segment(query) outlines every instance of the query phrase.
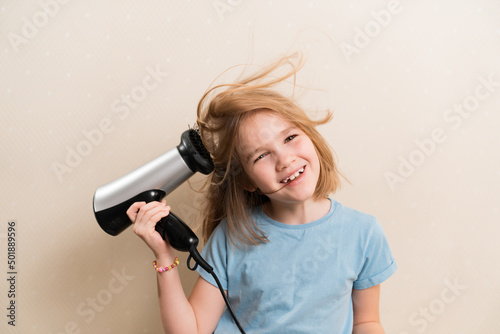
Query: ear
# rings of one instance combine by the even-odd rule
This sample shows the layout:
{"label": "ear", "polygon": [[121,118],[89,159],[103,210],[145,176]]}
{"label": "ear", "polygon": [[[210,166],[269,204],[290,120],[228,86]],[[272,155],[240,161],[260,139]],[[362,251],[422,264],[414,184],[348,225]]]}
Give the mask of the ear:
{"label": "ear", "polygon": [[246,175],[241,175],[241,180],[240,178],[241,185],[243,188],[245,190],[249,192],[254,192],[259,188],[253,184],[249,179],[247,175],[245,174]]}
{"label": "ear", "polygon": [[258,187],[254,185],[249,182],[244,182],[243,187],[246,191],[253,192],[255,192],[258,188]]}

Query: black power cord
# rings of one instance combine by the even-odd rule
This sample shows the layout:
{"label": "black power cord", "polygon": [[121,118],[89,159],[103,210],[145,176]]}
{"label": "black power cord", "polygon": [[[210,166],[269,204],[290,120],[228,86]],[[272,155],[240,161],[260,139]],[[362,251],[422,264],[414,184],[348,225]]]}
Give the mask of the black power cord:
{"label": "black power cord", "polygon": [[[241,334],[246,334],[239,322],[236,316],[220,282],[218,278],[214,272],[212,267],[203,259],[196,248],[197,247],[192,247],[188,250],[190,254],[187,260],[187,267],[192,271],[196,270],[197,266],[199,265],[206,271],[214,278],[221,293],[225,303],[230,313],[230,314],[239,330]],[[195,263],[193,267],[190,266],[191,259],[194,259]]]}
{"label": "black power cord", "polygon": [[[161,235],[163,239],[167,240],[172,247],[178,251],[189,252],[189,256],[187,260],[187,267],[194,272],[199,264],[203,269],[213,276],[216,282],[228,309],[235,323],[242,334],[246,334],[245,333],[233,311],[222,286],[212,267],[202,258],[197,249],[197,247],[199,240],[193,231],[178,217],[174,213],[170,212],[169,215],[160,220],[155,227],[156,231]],[[193,267],[190,266],[191,259],[194,259],[195,263]]]}

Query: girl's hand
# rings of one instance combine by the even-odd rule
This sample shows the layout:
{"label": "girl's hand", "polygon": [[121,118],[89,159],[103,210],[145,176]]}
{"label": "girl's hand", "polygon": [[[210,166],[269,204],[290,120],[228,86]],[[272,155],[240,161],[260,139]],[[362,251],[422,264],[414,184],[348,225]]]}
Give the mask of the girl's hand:
{"label": "girl's hand", "polygon": [[157,260],[164,258],[175,258],[173,248],[161,236],[155,229],[156,224],[164,217],[168,215],[170,211],[170,207],[166,205],[165,199],[161,202],[151,202],[146,204],[146,202],[137,202],[131,205],[126,213],[133,223],[133,230],[147,245],[153,252]]}

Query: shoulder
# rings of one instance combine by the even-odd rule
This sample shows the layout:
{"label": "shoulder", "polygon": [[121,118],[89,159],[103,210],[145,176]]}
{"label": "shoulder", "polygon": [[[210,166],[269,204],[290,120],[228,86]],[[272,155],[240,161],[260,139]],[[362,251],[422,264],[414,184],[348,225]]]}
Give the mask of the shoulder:
{"label": "shoulder", "polygon": [[356,225],[358,227],[369,228],[379,224],[375,216],[344,205],[332,199],[332,203],[336,206],[335,210],[338,218],[342,219],[344,223]]}
{"label": "shoulder", "polygon": [[216,242],[224,242],[227,236],[228,228],[226,219],[223,219],[214,229],[207,242],[207,244],[213,243]]}
{"label": "shoulder", "polygon": [[335,219],[341,222],[343,230],[351,236],[357,236],[362,242],[366,242],[373,237],[378,238],[384,238],[385,234],[382,226],[375,216],[356,209],[351,208],[334,201],[336,207],[337,205]]}
{"label": "shoulder", "polygon": [[214,242],[221,243],[226,243],[229,247],[244,248],[250,245],[254,245],[259,244],[263,241],[267,241],[265,232],[261,228],[267,224],[262,217],[262,211],[261,206],[256,206],[247,210],[243,216],[228,222],[228,218],[223,218],[213,230],[207,241],[207,245]]}

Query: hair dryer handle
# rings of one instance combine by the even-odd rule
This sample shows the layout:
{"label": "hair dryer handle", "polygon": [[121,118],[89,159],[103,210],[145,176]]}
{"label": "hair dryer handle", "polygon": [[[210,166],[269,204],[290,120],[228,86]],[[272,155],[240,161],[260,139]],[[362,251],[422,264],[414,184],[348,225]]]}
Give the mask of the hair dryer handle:
{"label": "hair dryer handle", "polygon": [[174,213],[170,212],[169,215],[161,219],[156,225],[155,229],[159,232],[163,239],[167,240],[171,246],[175,249],[179,251],[187,252],[194,248],[195,250],[199,241],[197,237],[194,232],[190,229],[188,225],[184,223],[181,219],[177,217]]}

